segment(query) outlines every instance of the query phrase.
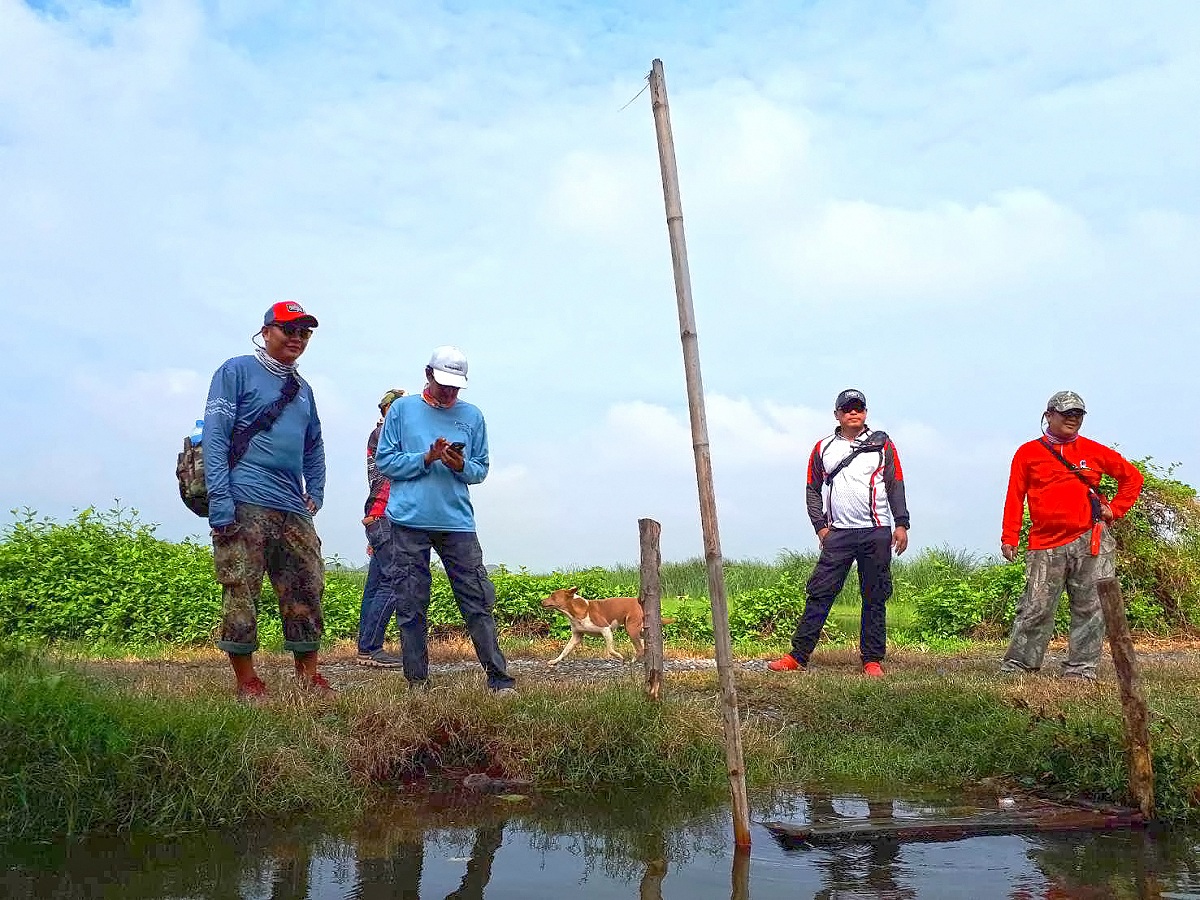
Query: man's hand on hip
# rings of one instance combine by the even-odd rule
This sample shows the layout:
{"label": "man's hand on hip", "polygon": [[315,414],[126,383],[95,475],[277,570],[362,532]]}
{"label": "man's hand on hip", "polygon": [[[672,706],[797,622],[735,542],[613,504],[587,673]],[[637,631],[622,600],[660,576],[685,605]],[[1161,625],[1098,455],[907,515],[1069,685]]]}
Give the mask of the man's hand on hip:
{"label": "man's hand on hip", "polygon": [[817,535],[819,542],[819,544],[823,547],[827,536],[831,529],[827,526],[822,528],[817,531]]}

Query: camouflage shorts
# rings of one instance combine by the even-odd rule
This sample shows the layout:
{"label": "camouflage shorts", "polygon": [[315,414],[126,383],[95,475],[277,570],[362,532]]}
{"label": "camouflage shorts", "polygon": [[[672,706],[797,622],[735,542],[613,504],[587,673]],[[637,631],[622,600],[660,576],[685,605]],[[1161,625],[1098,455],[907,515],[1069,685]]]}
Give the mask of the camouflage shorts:
{"label": "camouflage shorts", "polygon": [[268,575],[278,598],[286,650],[303,653],[317,650],[323,633],[322,598],[324,587],[324,575],[320,541],[309,517],[250,504],[238,504],[236,508],[236,530],[229,536],[213,536],[214,560],[217,581],[223,586],[223,613],[218,648],[228,653],[247,654],[258,648],[257,613],[264,573]]}
{"label": "camouflage shorts", "polygon": [[1099,579],[1114,576],[1116,540],[1107,526],[1103,529],[1099,556],[1090,555],[1091,530],[1066,545],[1045,550],[1029,551],[1026,555],[1027,580],[1025,592],[1019,602],[1008,649],[1000,670],[1014,672],[1039,670],[1055,626],[1055,616],[1064,587],[1068,596],[1071,613],[1068,658],[1063,667],[1064,674],[1093,678],[1103,646],[1104,625],[1096,583]]}

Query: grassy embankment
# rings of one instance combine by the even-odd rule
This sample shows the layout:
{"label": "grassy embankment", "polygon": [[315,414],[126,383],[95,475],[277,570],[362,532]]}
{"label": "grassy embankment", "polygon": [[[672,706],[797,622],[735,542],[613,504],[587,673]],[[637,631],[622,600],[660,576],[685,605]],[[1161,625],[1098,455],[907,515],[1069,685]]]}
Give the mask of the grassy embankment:
{"label": "grassy embankment", "polygon": [[[0,656],[0,836],[31,836],[126,827],[177,829],[296,815],[353,815],[377,790],[430,774],[484,770],[532,778],[541,786],[571,789],[656,785],[684,794],[720,791],[725,777],[713,674],[671,674],[664,703],[650,706],[641,698],[637,675],[607,684],[525,678],[520,696],[504,703],[481,691],[475,675],[450,676],[429,695],[408,696],[397,677],[380,673],[339,673],[342,695],[324,704],[300,695],[271,673],[272,700],[263,708],[247,709],[230,700],[229,674],[210,644],[221,606],[207,546],[164,542],[122,510],[100,515],[89,510],[65,525],[27,517],[5,530],[0,546],[0,615],[10,646]],[[1120,799],[1124,780],[1115,684],[1092,686],[1039,678],[1007,683],[993,674],[999,646],[971,644],[967,636],[1001,636],[1021,584],[1021,567],[990,565],[944,550],[899,563],[889,618],[890,675],[881,682],[864,682],[853,663],[857,616],[853,583],[847,586],[809,677],[739,674],[750,781],[757,785],[866,779],[893,786],[960,785],[998,774],[1096,797]],[[1119,563],[1134,624],[1175,633],[1197,624],[1200,532],[1176,514],[1169,541],[1153,537],[1153,508],[1123,543]],[[1195,662],[1159,660],[1147,666],[1161,810],[1168,819],[1192,818],[1200,808],[1200,669]],[[812,555],[784,554],[775,564],[731,562],[726,569],[735,646],[745,656],[783,650],[800,610]],[[587,596],[633,593],[637,582],[632,568],[549,573],[496,572],[497,613],[510,655],[544,657],[566,637],[565,623],[539,606],[552,589],[577,583]],[[710,652],[711,637],[702,564],[663,566],[669,653]],[[343,642],[356,632],[362,575],[330,571],[325,602],[327,637]],[[431,621],[451,633],[457,616],[444,578],[435,580]],[[267,590],[262,615],[264,649],[279,647],[278,618]],[[286,658],[276,658],[267,672],[287,672]]]}
{"label": "grassy embankment", "polygon": [[[471,770],[527,777],[543,788],[586,790],[599,786],[672,788],[683,802],[720,791],[724,782],[723,747],[713,673],[672,674],[662,704],[643,700],[637,674],[609,683],[526,679],[519,696],[505,700],[487,695],[475,674],[448,676],[429,694],[410,695],[396,676],[378,673],[347,681],[335,701],[314,701],[285,683],[285,659],[269,669],[272,700],[251,709],[232,701],[224,667],[157,663],[78,663],[49,659],[37,663],[9,650],[0,675],[0,835],[12,838],[130,827],[176,830],[302,815],[343,816],[359,812],[379,787],[391,789],[431,774],[460,775]],[[1096,798],[1123,799],[1124,767],[1115,686],[1109,679],[1096,686],[1045,678],[1004,681],[990,673],[994,660],[898,652],[887,680],[867,681],[857,675],[848,650],[830,650],[819,657],[823,667],[806,676],[738,675],[749,781],[756,786],[865,780],[897,790],[922,785],[958,786],[996,775]],[[1175,661],[1150,664],[1145,678],[1153,714],[1160,809],[1167,820],[1194,819],[1200,807],[1200,664]]]}

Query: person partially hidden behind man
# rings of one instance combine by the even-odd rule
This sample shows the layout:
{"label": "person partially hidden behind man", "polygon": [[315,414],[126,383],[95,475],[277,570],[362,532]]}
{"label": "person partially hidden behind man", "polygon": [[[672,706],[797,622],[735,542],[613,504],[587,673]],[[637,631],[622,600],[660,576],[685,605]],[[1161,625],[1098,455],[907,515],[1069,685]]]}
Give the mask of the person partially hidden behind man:
{"label": "person partially hidden behind man", "polygon": [[[1062,676],[1095,680],[1104,632],[1097,580],[1115,575],[1115,540],[1110,530],[1110,523],[1128,513],[1138,498],[1144,481],[1142,473],[1116,451],[1078,434],[1087,410],[1083,399],[1073,391],[1059,391],[1049,398],[1043,418],[1043,437],[1021,445],[1013,457],[1004,509],[1000,552],[1008,562],[1016,560],[1026,500],[1031,521],[1026,558],[1026,587],[1013,624],[1009,646],[999,670],[1006,673],[1036,672],[1041,668],[1053,630],[1059,599],[1065,586],[1071,610],[1068,657],[1062,668]],[[1098,490],[1102,475],[1111,475],[1119,485],[1115,496],[1110,499]]]}
{"label": "person partially hidden behind man", "polygon": [[390,480],[378,472],[375,459],[382,426],[393,401],[406,395],[405,389],[393,388],[384,394],[378,405],[380,417],[368,439],[366,449],[366,464],[368,491],[362,522],[366,530],[370,560],[362,599],[359,626],[357,664],[369,667],[398,670],[402,665],[401,658],[383,649],[387,625],[395,611],[395,594],[385,583],[385,576],[389,568],[392,549],[391,527],[386,517],[386,509],[390,492]]}
{"label": "person partially hidden behind man", "polygon": [[266,686],[255,671],[252,653],[258,648],[257,609],[265,570],[278,597],[285,649],[294,653],[295,675],[300,686],[326,696],[333,690],[318,669],[318,651],[323,631],[322,598],[324,590],[323,556],[312,518],[322,505],[326,471],[322,433],[311,386],[300,377],[296,366],[319,322],[297,303],[285,300],[268,308],[260,333],[264,345],[254,354],[228,359],[212,377],[204,418],[205,473],[216,577],[223,588],[223,614],[217,646],[228,654],[236,679],[238,698],[253,701],[266,695]]}
{"label": "person partially hidden behind man", "polygon": [[460,349],[451,346],[436,347],[425,369],[426,385],[421,395],[397,398],[386,415],[376,454],[377,470],[392,481],[385,513],[391,526],[391,558],[385,582],[396,594],[404,674],[411,687],[424,688],[428,680],[427,614],[431,599],[430,549],[438,551],[489,688],[498,694],[512,694],[514,682],[498,644],[496,624],[492,613],[496,592],[484,566],[468,486],[483,482],[490,468],[487,429],[480,409],[459,399],[459,391],[467,386],[467,359]]}
{"label": "person partially hidden behind man", "polygon": [[766,665],[771,671],[804,671],[834,602],[844,585],[852,563],[857,563],[861,598],[860,647],[863,674],[869,677],[883,676],[882,662],[886,649],[886,604],[892,593],[891,557],[904,552],[908,544],[909,519],[902,471],[896,447],[884,432],[871,430],[866,424],[867,408],[864,394],[849,388],[836,396],[834,414],[838,425],[833,433],[819,441],[809,457],[806,492],[808,513],[821,547],[819,559],[807,584],[805,610],[793,636],[791,653]]}

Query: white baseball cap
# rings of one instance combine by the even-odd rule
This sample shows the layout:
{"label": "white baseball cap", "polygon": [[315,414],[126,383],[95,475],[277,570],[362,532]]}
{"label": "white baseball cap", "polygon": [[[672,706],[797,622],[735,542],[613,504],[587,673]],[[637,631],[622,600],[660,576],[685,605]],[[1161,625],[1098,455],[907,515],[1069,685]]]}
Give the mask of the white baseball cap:
{"label": "white baseball cap", "polygon": [[467,374],[468,366],[466,356],[459,348],[449,345],[445,345],[435,348],[427,365],[432,369],[434,380],[439,384],[450,387],[465,388],[467,384]]}

